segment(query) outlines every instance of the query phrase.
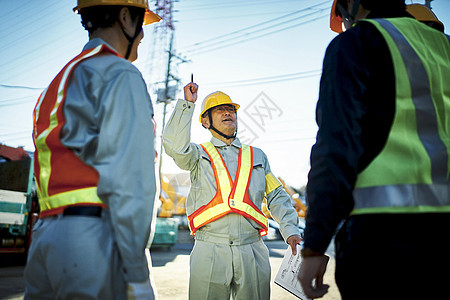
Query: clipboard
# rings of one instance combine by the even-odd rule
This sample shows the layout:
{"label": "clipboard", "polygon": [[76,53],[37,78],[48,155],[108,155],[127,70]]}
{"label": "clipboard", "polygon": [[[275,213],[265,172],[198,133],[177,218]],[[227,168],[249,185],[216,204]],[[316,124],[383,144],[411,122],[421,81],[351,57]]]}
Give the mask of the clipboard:
{"label": "clipboard", "polygon": [[[300,269],[302,261],[302,258],[300,254],[301,246],[297,244],[297,255],[293,257],[292,252],[289,246],[286,251],[281,264],[274,281],[275,283],[300,299],[305,300],[313,300],[307,297],[303,292],[301,285],[298,279],[298,273]],[[330,258],[326,256],[328,259]]]}

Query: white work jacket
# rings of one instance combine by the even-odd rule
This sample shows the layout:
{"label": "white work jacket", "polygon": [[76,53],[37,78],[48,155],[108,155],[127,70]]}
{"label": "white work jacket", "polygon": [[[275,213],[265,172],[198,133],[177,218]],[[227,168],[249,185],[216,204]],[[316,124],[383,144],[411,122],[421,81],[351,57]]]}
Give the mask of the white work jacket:
{"label": "white work jacket", "polygon": [[[216,182],[208,155],[199,144],[191,143],[190,139],[191,121],[195,106],[193,103],[183,100],[179,100],[163,134],[163,143],[166,153],[173,158],[175,162],[181,169],[190,171],[191,188],[186,203],[187,216],[191,214],[202,206],[211,201],[216,193]],[[261,210],[263,200],[266,195],[268,209],[272,216],[280,225],[280,230],[285,241],[289,236],[300,233],[297,226],[298,218],[289,196],[280,185],[266,194],[266,176],[275,178],[271,173],[268,159],[261,149],[253,147],[253,168],[248,190],[250,198],[256,206]],[[230,213],[202,227],[198,231],[205,231],[212,234],[227,235],[237,244],[246,236],[263,228],[253,220],[234,213]],[[233,182],[237,171],[239,149],[242,145],[237,137],[229,146],[214,137],[210,140],[222,157]]]}

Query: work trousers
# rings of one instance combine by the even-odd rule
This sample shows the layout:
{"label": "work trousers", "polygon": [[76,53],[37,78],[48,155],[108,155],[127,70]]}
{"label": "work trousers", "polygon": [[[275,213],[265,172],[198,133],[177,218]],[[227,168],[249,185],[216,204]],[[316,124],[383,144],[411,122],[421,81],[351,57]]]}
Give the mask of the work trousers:
{"label": "work trousers", "polygon": [[435,213],[433,214],[385,214],[352,216],[344,224],[336,237],[336,282],[339,288],[343,300],[377,300],[381,299],[392,300],[406,299],[411,300],[436,299],[449,299],[448,287],[450,264],[448,257],[448,228],[450,228],[450,213]]}
{"label": "work trousers", "polygon": [[252,235],[243,239],[237,240],[231,240],[227,237],[220,235],[209,234],[204,232],[197,232],[194,247],[191,253],[190,262],[189,300],[210,300],[214,299],[221,300],[238,299],[247,300],[266,300],[270,299],[270,279],[271,271],[269,259],[269,252],[258,233]]}
{"label": "work trousers", "polygon": [[109,216],[103,211],[102,217],[84,216],[67,216],[59,215],[38,220],[33,230],[33,241],[30,248],[27,263],[24,274],[26,289],[24,299],[126,299],[126,284],[120,268],[121,262],[118,250],[115,241]]}

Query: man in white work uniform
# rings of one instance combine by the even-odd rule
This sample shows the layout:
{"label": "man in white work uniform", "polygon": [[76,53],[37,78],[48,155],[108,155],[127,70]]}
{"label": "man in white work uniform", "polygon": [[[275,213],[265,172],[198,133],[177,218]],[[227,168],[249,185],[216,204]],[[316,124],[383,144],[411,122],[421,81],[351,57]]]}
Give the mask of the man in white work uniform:
{"label": "man in white work uniform", "polygon": [[204,299],[250,299],[270,299],[270,273],[269,252],[261,238],[268,229],[268,219],[261,211],[261,206],[265,196],[272,217],[279,223],[282,235],[295,254],[297,245],[301,240],[297,225],[298,217],[289,197],[279,180],[271,173],[268,159],[262,150],[241,143],[236,136],[238,104],[234,103],[229,96],[221,92],[215,92],[207,96],[203,102],[200,123],[213,134],[211,141],[200,145],[190,142],[191,121],[197,97],[198,86],[192,82],[184,87],[185,100],[179,100],[163,134],[163,144],[166,152],[180,168],[190,171],[191,187],[186,204],[186,209],[191,232],[195,237],[195,244],[191,254],[190,267],[189,298],[193,300]]}
{"label": "man in white work uniform", "polygon": [[154,299],[155,295],[150,282],[148,263],[145,250],[149,238],[156,188],[154,165],[153,107],[142,75],[131,62],[136,60],[138,46],[143,37],[142,25],[158,22],[161,18],[149,10],[147,0],[78,0],[74,10],[80,14],[83,27],[89,32],[89,40],[80,54],[67,63],[39,98],[34,113],[34,124],[33,137],[36,148],[34,155],[34,169],[40,208],[40,216],[33,230],[33,238],[24,275],[26,289],[24,299]]}

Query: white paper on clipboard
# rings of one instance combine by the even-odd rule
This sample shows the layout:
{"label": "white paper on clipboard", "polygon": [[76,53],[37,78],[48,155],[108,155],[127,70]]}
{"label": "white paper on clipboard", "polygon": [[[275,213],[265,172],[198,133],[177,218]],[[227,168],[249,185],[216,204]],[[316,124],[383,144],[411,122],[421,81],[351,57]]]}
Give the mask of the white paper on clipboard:
{"label": "white paper on clipboard", "polygon": [[301,246],[297,244],[297,255],[293,256],[292,252],[290,247],[287,249],[279,269],[275,278],[274,282],[294,295],[303,300],[312,300],[305,295],[304,294],[301,285],[298,279],[298,273],[302,262],[302,258],[300,254]]}

